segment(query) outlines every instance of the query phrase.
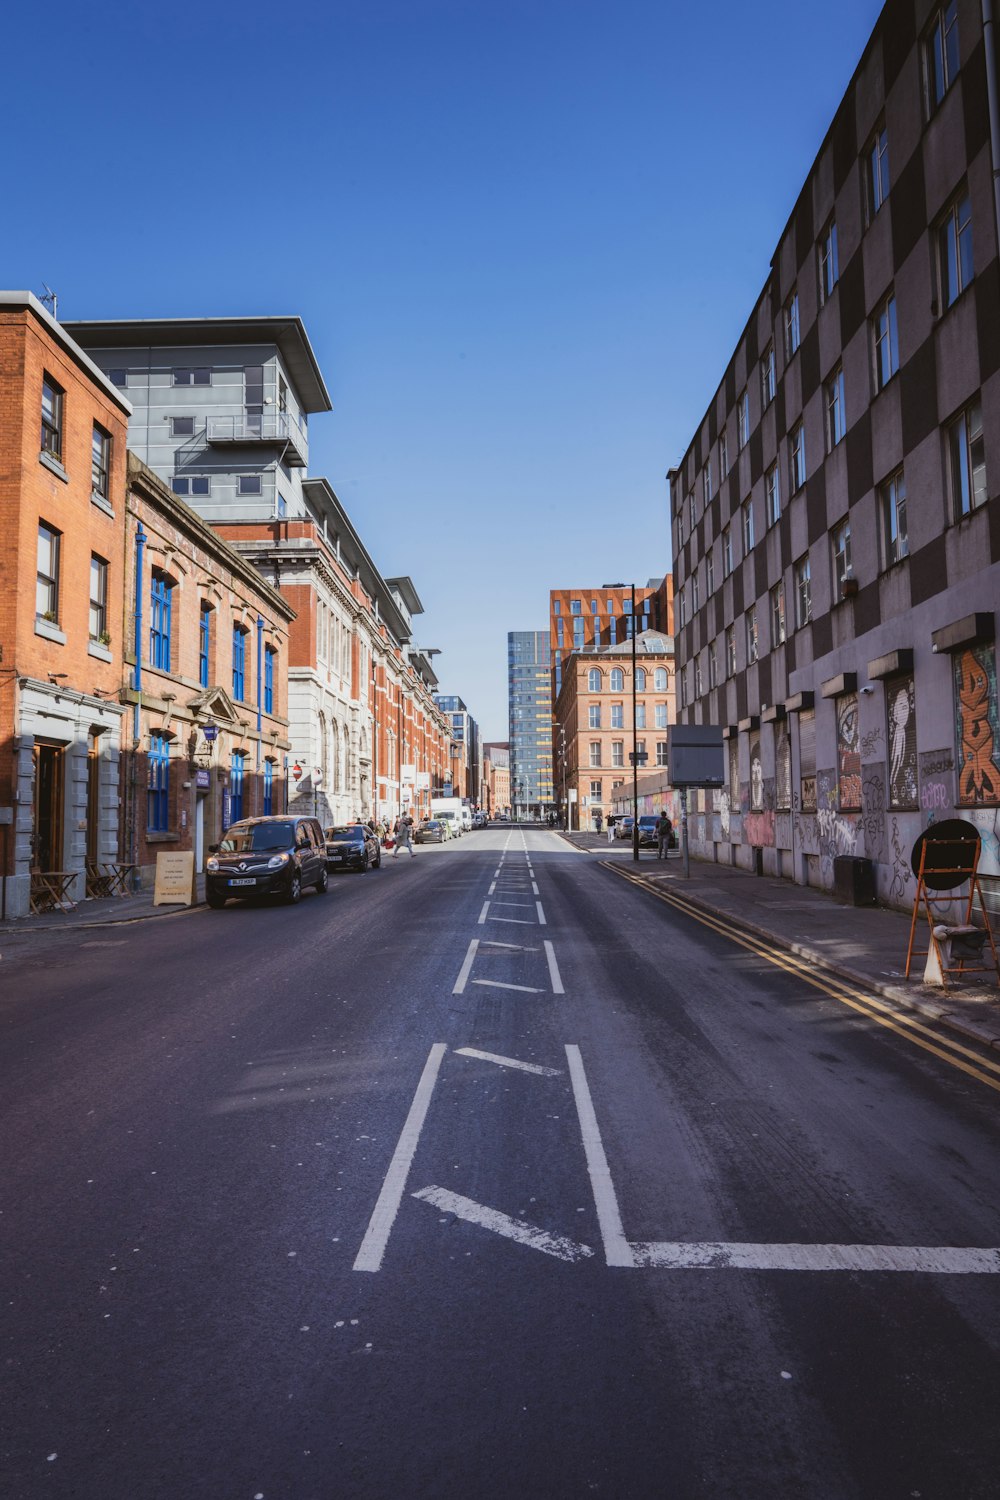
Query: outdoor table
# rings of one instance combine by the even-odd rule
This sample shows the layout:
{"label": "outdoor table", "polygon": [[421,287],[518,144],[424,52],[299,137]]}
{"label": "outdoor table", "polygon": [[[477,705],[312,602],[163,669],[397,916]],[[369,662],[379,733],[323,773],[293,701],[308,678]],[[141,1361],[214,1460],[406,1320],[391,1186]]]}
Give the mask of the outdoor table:
{"label": "outdoor table", "polygon": [[37,914],[59,908],[65,909],[66,904],[73,905],[67,896],[67,892],[79,873],[78,871],[50,871],[32,870],[29,899],[30,909]]}

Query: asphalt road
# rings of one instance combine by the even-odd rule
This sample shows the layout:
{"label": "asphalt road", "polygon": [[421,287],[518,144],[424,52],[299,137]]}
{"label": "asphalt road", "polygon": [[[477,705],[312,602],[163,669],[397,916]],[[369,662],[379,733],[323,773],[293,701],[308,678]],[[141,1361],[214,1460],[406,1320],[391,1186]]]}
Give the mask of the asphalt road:
{"label": "asphalt road", "polygon": [[307,895],[298,908],[236,906],[16,944],[0,961],[0,1354],[0,1494],[7,1500],[256,1500],[408,1497],[692,1497],[968,1500],[1000,1494],[1000,1092],[635,889],[547,832],[487,830]]}

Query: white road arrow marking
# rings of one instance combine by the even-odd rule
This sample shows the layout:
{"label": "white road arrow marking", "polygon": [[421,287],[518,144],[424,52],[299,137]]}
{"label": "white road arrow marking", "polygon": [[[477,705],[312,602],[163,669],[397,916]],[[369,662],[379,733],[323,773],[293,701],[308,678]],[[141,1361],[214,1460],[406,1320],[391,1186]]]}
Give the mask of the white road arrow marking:
{"label": "white road arrow marking", "polygon": [[575,1261],[594,1255],[592,1248],[544,1230],[439,1187],[431,1186],[411,1195],[443,1211],[452,1213],[463,1221],[475,1224],[516,1242],[565,1261]]}
{"label": "white road arrow marking", "polygon": [[457,1048],[456,1053],[463,1056],[491,1062],[503,1067],[516,1069],[541,1076],[559,1076],[561,1070],[545,1066],[532,1064],[472,1048]]}
{"label": "white road arrow marking", "polygon": [[540,988],[497,981],[482,979],[472,979],[472,984],[482,986],[535,994],[544,993]]}

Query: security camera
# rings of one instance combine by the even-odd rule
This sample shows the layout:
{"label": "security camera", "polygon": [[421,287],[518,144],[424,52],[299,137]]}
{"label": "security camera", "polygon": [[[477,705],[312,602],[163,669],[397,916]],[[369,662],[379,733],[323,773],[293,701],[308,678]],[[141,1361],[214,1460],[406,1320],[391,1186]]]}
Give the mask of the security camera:
{"label": "security camera", "polygon": [[864,695],[870,695],[874,692],[874,688],[870,685],[866,685],[860,689],[860,693]]}

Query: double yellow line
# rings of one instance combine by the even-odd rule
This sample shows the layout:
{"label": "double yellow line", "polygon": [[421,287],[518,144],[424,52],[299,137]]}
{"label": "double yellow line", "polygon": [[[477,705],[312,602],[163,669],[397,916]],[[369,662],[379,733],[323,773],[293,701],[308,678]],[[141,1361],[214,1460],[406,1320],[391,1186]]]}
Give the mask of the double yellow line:
{"label": "double yellow line", "polygon": [[751,933],[731,926],[725,919],[699,908],[674,892],[658,889],[633,872],[612,861],[602,861],[604,867],[723,937],[849,1007],[1000,1093],[1000,1064],[952,1038],[940,1035],[918,1019],[903,1013],[871,994],[861,991],[831,972],[817,967],[815,960],[806,960],[789,951],[779,949]]}

